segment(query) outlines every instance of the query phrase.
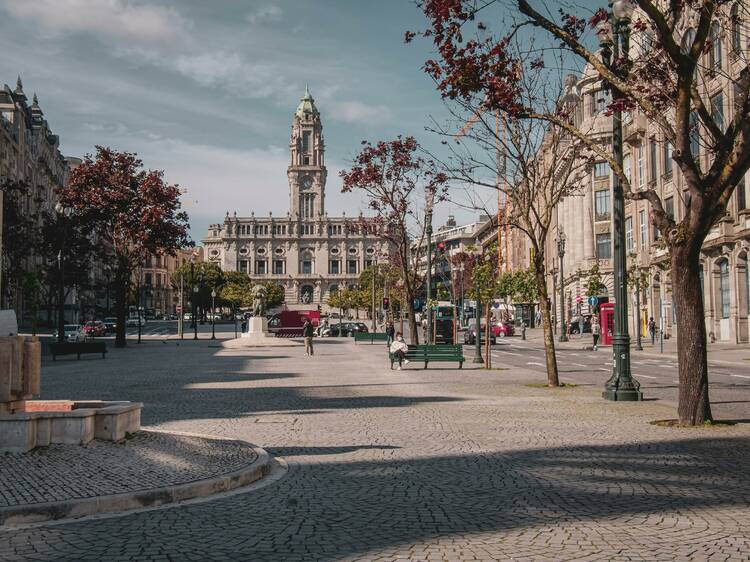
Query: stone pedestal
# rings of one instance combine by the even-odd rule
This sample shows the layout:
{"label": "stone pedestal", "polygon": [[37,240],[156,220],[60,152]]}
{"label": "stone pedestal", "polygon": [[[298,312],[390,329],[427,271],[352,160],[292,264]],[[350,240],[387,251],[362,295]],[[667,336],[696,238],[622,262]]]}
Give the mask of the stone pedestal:
{"label": "stone pedestal", "polygon": [[278,338],[268,332],[268,322],[266,318],[262,317],[250,317],[247,322],[247,331],[243,332],[240,338],[222,343],[223,347],[233,348],[248,347],[291,347],[303,345],[301,342],[292,340],[288,338]]}

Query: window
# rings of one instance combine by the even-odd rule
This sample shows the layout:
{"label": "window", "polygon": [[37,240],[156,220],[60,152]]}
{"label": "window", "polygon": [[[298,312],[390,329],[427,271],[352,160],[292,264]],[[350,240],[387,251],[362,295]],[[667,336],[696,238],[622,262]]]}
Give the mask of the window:
{"label": "window", "polygon": [[256,260],[255,265],[255,274],[258,275],[265,275],[267,272],[267,261],[265,260]]}
{"label": "window", "polygon": [[641,146],[638,150],[638,158],[637,162],[638,174],[638,183],[639,187],[643,187],[646,183],[645,174],[645,147]]}
{"label": "window", "polygon": [[668,197],[670,198],[665,199],[665,206],[664,204],[666,214],[672,219],[674,220],[675,215],[674,214],[674,198],[672,197]]}
{"label": "window", "polygon": [[628,217],[625,222],[626,236],[626,248],[628,252],[633,251],[634,247],[633,225],[633,221],[632,217]]}
{"label": "window", "polygon": [[745,181],[744,179],[736,186],[736,190],[737,196],[736,194],[737,210],[739,211],[747,209],[746,200],[746,190]]}
{"label": "window", "polygon": [[340,260],[330,260],[329,263],[329,274],[336,275],[340,274],[341,270],[341,264]]}
{"label": "window", "polygon": [[657,161],[657,148],[656,141],[652,139],[650,142],[650,180],[655,182],[657,178],[657,168],[658,170]]}
{"label": "window", "polygon": [[722,318],[725,319],[729,318],[730,314],[730,290],[729,275],[728,260],[723,260],[720,265],[720,280],[720,295]]}
{"label": "window", "polygon": [[277,275],[281,275],[285,274],[285,260],[274,260],[273,263],[273,274]]}
{"label": "window", "polygon": [[652,50],[653,44],[653,37],[651,33],[645,30],[640,36],[640,42],[641,54],[648,54]]}
{"label": "window", "polygon": [[731,45],[733,53],[738,54],[741,50],[741,23],[739,13],[739,6],[736,2],[732,7],[730,12],[731,26]]}
{"label": "window", "polygon": [[300,269],[302,274],[311,274],[313,273],[312,268],[312,261],[310,260],[303,260],[301,263],[301,267]]}
{"label": "window", "polygon": [[690,148],[691,154],[695,157],[699,155],[700,151],[700,133],[698,116],[697,112],[694,111],[689,114],[690,142]]}
{"label": "window", "polygon": [[609,189],[604,190],[595,191],[595,201],[596,219],[605,219],[609,217],[611,210],[611,202]]}
{"label": "window", "polygon": [[248,261],[246,260],[240,260],[239,264],[239,268],[241,272],[245,272],[245,274],[248,270]]}
{"label": "window", "polygon": [[711,109],[712,117],[714,121],[720,130],[724,131],[724,122],[723,99],[723,95],[721,92],[711,97]]}
{"label": "window", "polygon": [[302,151],[306,154],[310,152],[311,143],[310,142],[311,135],[310,131],[305,131],[304,133],[303,131],[302,144]]}
{"label": "window", "polygon": [[709,70],[721,70],[722,64],[722,50],[719,26],[718,22],[713,22],[711,26],[708,40],[710,48],[708,53],[709,59],[708,63],[709,65]]}
{"label": "window", "polygon": [[648,238],[648,224],[646,220],[645,211],[639,211],[640,236],[640,246],[642,249],[646,247]]}
{"label": "window", "polygon": [[145,274],[145,285],[149,286],[153,284],[153,278],[152,273],[149,272]]}
{"label": "window", "polygon": [[371,259],[365,259],[364,265],[365,263],[365,269],[369,268],[373,266],[373,260]]}
{"label": "window", "polygon": [[597,259],[611,259],[611,233],[604,233],[602,234],[596,234],[596,243]]}
{"label": "window", "polygon": [[628,183],[631,183],[631,177],[632,173],[631,166],[631,154],[626,154],[623,159],[623,171]]}
{"label": "window", "polygon": [[610,173],[610,167],[608,162],[596,162],[594,166],[594,174],[595,178],[605,178],[609,177]]}
{"label": "window", "polygon": [[664,176],[671,176],[673,168],[673,159],[672,161],[673,148],[671,142],[666,141],[664,145]]}
{"label": "window", "polygon": [[611,102],[611,93],[604,90],[598,90],[592,94],[592,109],[591,114],[594,115],[603,111],[608,107]]}
{"label": "window", "polygon": [[357,274],[358,272],[358,260],[347,260],[347,273],[350,274]]}
{"label": "window", "polygon": [[746,259],[745,263],[744,286],[744,291],[746,308],[746,312],[750,313],[750,269],[748,266],[748,262]]}

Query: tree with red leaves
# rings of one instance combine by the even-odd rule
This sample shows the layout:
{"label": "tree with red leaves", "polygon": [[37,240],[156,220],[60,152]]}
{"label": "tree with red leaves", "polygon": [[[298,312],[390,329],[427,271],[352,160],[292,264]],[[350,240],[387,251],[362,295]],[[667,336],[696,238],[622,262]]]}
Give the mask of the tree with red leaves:
{"label": "tree with red leaves", "polygon": [[[448,100],[471,100],[490,112],[500,111],[514,117],[542,119],[563,128],[610,165],[621,181],[627,199],[649,201],[652,222],[659,229],[670,254],[672,288],[678,327],[679,397],[678,414],[681,424],[698,425],[712,420],[709,398],[706,331],[699,262],[701,249],[709,231],[725,217],[733,192],[750,167],[750,81],[745,23],[749,20],[747,3],[722,0],[632,0],[637,9],[630,29],[642,40],[633,60],[616,59],[609,68],[588,45],[585,15],[556,12],[540,0],[535,8],[529,0],[512,0],[518,11],[510,14],[498,0],[425,0],[418,3],[429,20],[429,28],[421,34],[433,40],[439,58],[425,62],[425,71],[436,80],[441,95]],[[685,212],[681,221],[668,212],[657,189],[649,184],[633,190],[625,174],[606,147],[579,130],[569,116],[519,100],[517,85],[522,74],[538,73],[552,51],[563,52],[568,66],[577,60],[611,87],[614,96],[608,111],[618,109],[642,113],[656,130],[657,141],[673,146],[672,159],[680,170],[685,191]],[[708,95],[723,83],[734,101],[731,119],[725,109],[713,107]],[[731,37],[731,56],[722,58],[717,46],[723,37]],[[590,28],[609,19],[604,9],[588,17]],[[700,136],[700,150],[694,150],[696,136]],[[498,28],[492,33],[488,21],[494,22]]]}
{"label": "tree with red leaves", "polygon": [[149,256],[161,254],[174,255],[177,249],[189,245],[187,214],[181,210],[179,186],[165,182],[163,171],[142,169],[142,161],[133,153],[116,151],[97,145],[95,159],[88,155],[82,165],[73,170],[68,185],[58,191],[61,204],[73,209],[72,219],[88,226],[102,244],[106,246],[114,276],[114,291],[117,326],[115,346],[125,347],[126,298],[134,270]]}
{"label": "tree with red leaves", "polygon": [[425,245],[426,225],[421,213],[420,198],[424,196],[429,205],[444,198],[447,178],[444,174],[435,172],[435,164],[419,156],[420,146],[414,137],[399,137],[390,141],[381,141],[375,144],[364,141],[351,169],[340,172],[343,179],[343,192],[361,191],[367,199],[369,207],[375,214],[374,218],[363,219],[360,227],[376,231],[392,248],[394,260],[401,272],[406,304],[408,308],[411,343],[418,344],[418,331],[415,319],[414,300],[422,283],[417,271]]}

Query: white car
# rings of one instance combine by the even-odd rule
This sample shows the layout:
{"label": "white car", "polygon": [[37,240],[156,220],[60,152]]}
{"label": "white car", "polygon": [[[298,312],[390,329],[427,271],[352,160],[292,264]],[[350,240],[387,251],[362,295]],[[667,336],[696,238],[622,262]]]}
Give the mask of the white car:
{"label": "white car", "polygon": [[[138,327],[139,325],[139,318],[137,317],[129,317],[126,322],[126,326],[129,327]],[[145,320],[142,316],[140,319],[140,325],[143,326],[147,323],[146,322]]]}
{"label": "white car", "polygon": [[[65,324],[64,327],[64,338],[66,342],[79,342],[85,340],[85,334],[83,331],[82,326],[73,324],[69,325]],[[57,331],[54,335],[55,338],[57,338]]]}

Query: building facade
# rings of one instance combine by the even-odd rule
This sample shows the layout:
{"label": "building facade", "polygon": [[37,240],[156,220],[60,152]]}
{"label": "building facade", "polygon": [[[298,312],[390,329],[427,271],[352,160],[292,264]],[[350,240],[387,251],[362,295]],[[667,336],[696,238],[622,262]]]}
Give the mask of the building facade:
{"label": "building facade", "polygon": [[[57,201],[55,190],[66,183],[69,171],[68,163],[59,150],[59,137],[52,133],[35,93],[30,104],[24,90],[20,76],[14,90],[6,84],[0,91],[0,186],[18,182],[25,183],[30,190],[21,204],[22,212],[28,217],[40,222],[44,212],[52,212]],[[21,289],[0,278],[0,308],[15,308],[21,322],[25,321],[26,312]],[[41,257],[30,255],[25,260],[24,267],[28,272],[42,267]],[[2,213],[0,213],[0,249],[2,242]],[[71,295],[67,308],[71,308],[75,295]],[[0,189],[0,206],[4,194]]]}
{"label": "building facade", "polygon": [[287,170],[289,189],[289,210],[285,216],[242,216],[226,214],[223,223],[212,224],[203,241],[206,261],[217,264],[223,271],[243,271],[254,281],[272,281],[284,287],[286,304],[291,308],[325,304],[331,294],[342,288],[356,285],[363,270],[387,259],[388,245],[378,235],[378,225],[362,217],[329,217],[325,208],[325,191],[327,176],[322,120],[314,101],[307,88],[293,117],[290,147],[290,164]]}
{"label": "building facade", "polygon": [[[576,194],[564,198],[557,208],[555,225],[546,249],[547,269],[559,326],[560,313],[566,318],[591,312],[586,296],[591,269],[598,265],[604,287],[599,293],[600,300],[613,300],[613,277],[612,174],[607,162],[596,162]],[[701,269],[706,325],[709,340],[743,343],[749,341],[748,318],[750,314],[750,209],[747,202],[747,187],[745,178],[736,187],[725,216],[714,225],[705,241],[701,254]],[[650,203],[626,200],[624,227],[629,270],[641,270],[645,283],[640,292],[640,310],[636,311],[635,287],[629,286],[628,310],[631,336],[635,335],[638,324],[643,335],[647,336],[647,321],[652,317],[664,326],[665,337],[675,336],[677,327],[672,298],[669,256],[661,234],[650,218]],[[678,222],[685,216],[687,196],[685,181],[672,158],[672,148],[659,129],[638,112],[623,115],[624,161],[625,173],[635,190],[648,186],[658,193],[666,210]],[[711,112],[723,124],[733,119],[738,92],[736,86],[745,67],[746,37],[740,37],[734,29],[721,30],[717,27],[699,72]],[[574,113],[575,124],[610,151],[612,141],[612,117],[604,114],[611,100],[594,71],[587,69],[573,88],[578,100]],[[708,169],[711,156],[701,142],[702,126],[696,125],[694,152],[699,153],[703,170]],[[647,31],[634,32],[632,52],[637,57],[653,43],[643,36]],[[560,232],[565,233],[564,277],[561,281],[557,244]],[[559,300],[559,285],[564,282],[564,303]],[[687,38],[693,31],[687,27],[680,32]],[[721,9],[733,10],[732,4]]]}

